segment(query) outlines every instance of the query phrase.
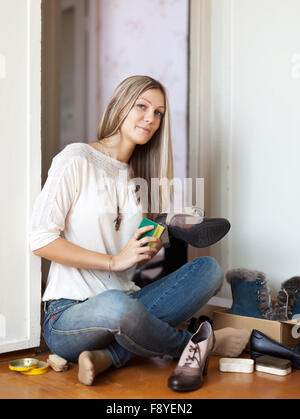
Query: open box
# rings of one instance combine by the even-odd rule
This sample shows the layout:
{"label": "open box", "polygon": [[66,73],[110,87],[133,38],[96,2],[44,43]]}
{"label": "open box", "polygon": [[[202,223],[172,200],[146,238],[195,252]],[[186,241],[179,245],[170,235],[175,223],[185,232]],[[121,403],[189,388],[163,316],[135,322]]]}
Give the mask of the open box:
{"label": "open box", "polygon": [[[230,313],[230,309],[226,308],[224,309],[220,309],[213,312],[213,320],[214,330],[230,327],[238,329],[246,329],[251,333],[253,329],[256,329],[263,333],[272,339],[286,346],[293,347],[300,342],[300,319],[291,320],[282,322],[256,318],[236,315]],[[247,348],[249,351],[249,344]]]}

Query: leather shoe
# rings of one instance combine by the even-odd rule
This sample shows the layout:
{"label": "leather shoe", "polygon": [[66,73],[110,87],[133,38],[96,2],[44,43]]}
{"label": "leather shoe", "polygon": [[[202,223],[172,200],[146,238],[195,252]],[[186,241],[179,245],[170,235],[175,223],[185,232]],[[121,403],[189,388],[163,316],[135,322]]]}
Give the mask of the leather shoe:
{"label": "leather shoe", "polygon": [[168,387],[175,391],[184,392],[199,389],[203,383],[203,378],[207,373],[210,354],[214,346],[215,340],[214,334],[211,326],[209,322],[205,321],[199,327],[196,333],[191,338],[188,344],[184,350],[181,356],[177,366],[171,375],[168,380]]}
{"label": "leather shoe", "polygon": [[182,240],[192,246],[198,248],[202,248],[210,246],[216,243],[220,240],[227,234],[231,227],[231,226],[228,220],[223,218],[203,218],[203,211],[201,211],[195,207],[189,207],[181,212],[172,212],[159,214],[154,221],[166,227],[169,235],[177,239]]}
{"label": "leather shoe", "polygon": [[231,226],[228,220],[221,218],[206,218],[200,223],[195,225],[189,229],[183,229],[179,227],[175,226],[168,226],[168,230],[171,235],[176,238],[182,240],[186,242],[192,246],[198,248],[203,248],[208,247],[216,243],[222,239],[229,231]]}
{"label": "leather shoe", "polygon": [[255,329],[252,332],[250,340],[250,344],[251,358],[255,360],[259,356],[264,355],[268,355],[289,360],[291,361],[292,367],[296,369],[300,369],[300,348],[298,344],[295,348],[291,348],[283,345],[270,338],[266,335],[259,331]]}

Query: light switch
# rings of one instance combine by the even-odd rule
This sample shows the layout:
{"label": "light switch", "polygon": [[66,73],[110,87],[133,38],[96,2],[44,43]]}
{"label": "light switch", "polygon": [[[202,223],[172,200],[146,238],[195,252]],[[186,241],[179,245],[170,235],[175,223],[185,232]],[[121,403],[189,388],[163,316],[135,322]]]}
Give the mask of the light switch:
{"label": "light switch", "polygon": [[5,79],[6,77],[6,57],[2,54],[0,52],[0,79]]}

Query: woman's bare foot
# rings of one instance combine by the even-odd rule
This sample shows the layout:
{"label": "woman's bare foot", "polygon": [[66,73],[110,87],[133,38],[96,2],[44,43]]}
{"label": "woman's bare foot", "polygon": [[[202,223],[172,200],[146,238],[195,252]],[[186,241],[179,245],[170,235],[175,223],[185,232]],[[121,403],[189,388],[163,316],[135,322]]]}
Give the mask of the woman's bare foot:
{"label": "woman's bare foot", "polygon": [[221,329],[214,331],[215,336],[216,340],[215,345],[213,349],[213,353],[224,356],[233,357],[238,357],[242,353],[246,346],[250,338],[250,334],[248,330],[240,329],[236,329],[228,327],[227,328]]}
{"label": "woman's bare foot", "polygon": [[80,382],[86,385],[91,386],[93,383],[96,376],[97,375],[102,372],[109,368],[112,364],[112,360],[108,351],[104,350],[99,350],[97,351],[85,351],[81,353],[78,359],[79,370],[78,374],[78,378]]}

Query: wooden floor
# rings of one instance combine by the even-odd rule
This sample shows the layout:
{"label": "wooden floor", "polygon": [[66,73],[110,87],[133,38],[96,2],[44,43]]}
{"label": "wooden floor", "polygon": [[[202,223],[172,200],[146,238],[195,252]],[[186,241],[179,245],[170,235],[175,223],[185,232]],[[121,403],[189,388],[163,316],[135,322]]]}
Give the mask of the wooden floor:
{"label": "wooden floor", "polygon": [[[174,392],[167,387],[167,379],[177,364],[174,360],[162,360],[137,358],[121,369],[110,369],[98,377],[92,387],[85,386],[78,382],[77,376],[78,368],[77,364],[71,364],[70,369],[62,373],[57,373],[52,370],[43,375],[37,376],[27,376],[8,370],[8,361],[23,357],[24,355],[6,354],[0,358],[0,399],[146,399],[300,399],[300,370],[293,370],[292,374],[283,377],[257,372],[252,374],[230,373],[222,373],[218,371],[219,357],[211,357],[208,373],[202,388],[196,391],[187,393],[180,393]],[[34,357],[42,361],[47,360],[47,354],[36,356],[29,352],[26,356]]]}

